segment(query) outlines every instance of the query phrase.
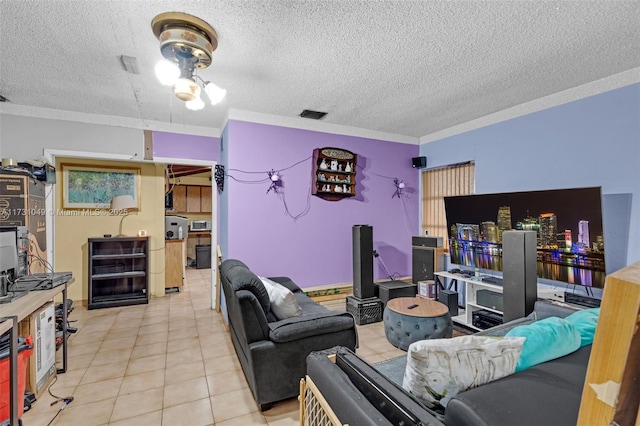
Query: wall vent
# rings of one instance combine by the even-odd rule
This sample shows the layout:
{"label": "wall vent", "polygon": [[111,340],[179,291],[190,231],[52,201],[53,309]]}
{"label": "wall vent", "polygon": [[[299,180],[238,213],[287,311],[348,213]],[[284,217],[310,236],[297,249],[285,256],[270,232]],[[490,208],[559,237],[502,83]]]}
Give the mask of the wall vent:
{"label": "wall vent", "polygon": [[300,117],[318,120],[323,118],[327,113],[326,112],[322,112],[304,109],[301,114],[300,112]]}

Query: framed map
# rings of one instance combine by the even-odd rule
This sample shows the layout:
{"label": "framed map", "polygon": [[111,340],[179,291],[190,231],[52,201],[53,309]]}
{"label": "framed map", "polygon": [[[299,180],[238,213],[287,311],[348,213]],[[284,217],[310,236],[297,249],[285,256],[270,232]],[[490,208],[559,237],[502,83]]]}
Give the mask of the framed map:
{"label": "framed map", "polygon": [[122,195],[131,195],[135,201],[139,211],[140,207],[140,168],[122,168],[98,166],[90,166],[71,164],[61,164],[63,177],[62,204],[63,209],[110,209],[112,198]]}

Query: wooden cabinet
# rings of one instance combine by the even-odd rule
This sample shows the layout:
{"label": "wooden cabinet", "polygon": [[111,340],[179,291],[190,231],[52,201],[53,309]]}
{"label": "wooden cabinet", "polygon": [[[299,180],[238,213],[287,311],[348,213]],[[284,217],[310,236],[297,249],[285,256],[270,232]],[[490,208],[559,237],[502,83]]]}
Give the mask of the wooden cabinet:
{"label": "wooden cabinet", "polygon": [[185,276],[186,254],[186,239],[180,240],[165,240],[165,288],[176,288],[181,292],[183,285]]}
{"label": "wooden cabinet", "polygon": [[187,212],[192,213],[201,212],[200,186],[194,186],[190,185],[186,186],[187,202]]}
{"label": "wooden cabinet", "polygon": [[326,147],[314,149],[313,156],[312,194],[329,201],[336,201],[348,197],[356,196],[356,171],[357,155],[349,151],[343,149]]}
{"label": "wooden cabinet", "polygon": [[200,211],[204,213],[212,213],[212,186],[200,186]]}
{"label": "wooden cabinet", "polygon": [[149,289],[149,250],[148,237],[116,237],[114,238],[89,238],[88,243],[88,309],[102,308],[127,305],[144,304],[148,303]]}
{"label": "wooden cabinet", "polygon": [[187,195],[186,186],[177,185],[173,187],[173,209],[177,212],[187,212]]}
{"label": "wooden cabinet", "polygon": [[212,186],[188,185],[175,185],[172,190],[173,194],[173,207],[172,212],[179,213],[211,213],[212,211],[211,205],[212,199]]}

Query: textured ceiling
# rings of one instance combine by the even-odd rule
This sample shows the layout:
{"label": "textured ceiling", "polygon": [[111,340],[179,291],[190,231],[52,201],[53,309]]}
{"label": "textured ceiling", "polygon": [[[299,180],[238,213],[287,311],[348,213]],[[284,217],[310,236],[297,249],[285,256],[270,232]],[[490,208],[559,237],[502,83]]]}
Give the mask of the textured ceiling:
{"label": "textured ceiling", "polygon": [[[220,129],[229,108],[295,118],[304,108],[329,112],[322,121],[418,138],[521,104],[640,66],[640,2],[636,1],[188,1],[68,1],[0,0],[0,94],[13,104]],[[153,67],[161,57],[157,41],[150,28],[152,17],[167,10],[191,13],[210,23],[220,35],[212,66],[199,74],[229,91],[224,103],[192,113],[155,79]],[[140,75],[129,74],[122,69],[120,55],[137,57]]]}

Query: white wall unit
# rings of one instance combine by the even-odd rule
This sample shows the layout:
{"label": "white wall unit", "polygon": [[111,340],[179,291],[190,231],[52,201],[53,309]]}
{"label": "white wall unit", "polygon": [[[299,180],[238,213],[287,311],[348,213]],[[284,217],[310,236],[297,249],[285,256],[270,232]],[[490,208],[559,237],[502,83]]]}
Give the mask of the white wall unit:
{"label": "white wall unit", "polygon": [[477,304],[477,292],[480,290],[488,290],[499,293],[503,292],[502,286],[481,281],[482,276],[478,277],[474,276],[468,277],[447,272],[434,272],[434,276],[443,284],[443,277],[451,280],[455,280],[459,283],[464,281],[465,295],[465,299],[466,303],[464,311],[452,318],[453,321],[466,327],[476,330],[482,330],[472,325],[473,311],[482,310],[487,310],[502,315],[502,311],[494,309]]}

